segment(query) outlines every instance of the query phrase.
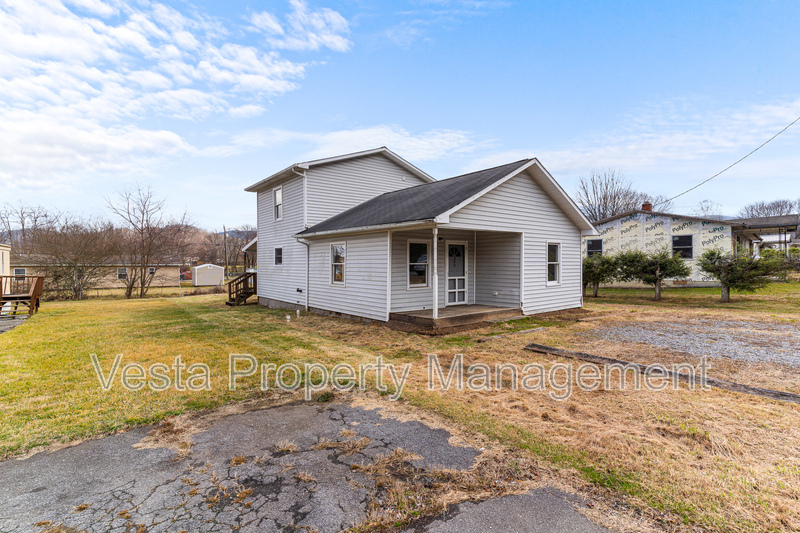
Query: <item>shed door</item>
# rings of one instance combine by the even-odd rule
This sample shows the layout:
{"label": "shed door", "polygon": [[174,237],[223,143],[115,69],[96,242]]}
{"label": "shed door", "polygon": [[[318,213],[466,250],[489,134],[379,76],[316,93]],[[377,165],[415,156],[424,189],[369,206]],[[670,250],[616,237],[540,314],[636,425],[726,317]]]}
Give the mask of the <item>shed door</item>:
{"label": "shed door", "polygon": [[467,303],[467,293],[466,244],[455,244],[447,243],[447,305],[458,305]]}

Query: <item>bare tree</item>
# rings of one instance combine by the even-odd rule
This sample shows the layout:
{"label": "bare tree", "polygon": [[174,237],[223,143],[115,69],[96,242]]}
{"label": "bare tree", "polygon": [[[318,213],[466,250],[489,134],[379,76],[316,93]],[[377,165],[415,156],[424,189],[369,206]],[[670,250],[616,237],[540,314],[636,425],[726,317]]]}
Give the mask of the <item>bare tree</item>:
{"label": "bare tree", "polygon": [[787,199],[779,199],[770,202],[760,201],[752,203],[744,207],[740,210],[739,215],[744,218],[776,216],[788,215],[796,213],[800,210],[800,200],[797,202]]}
{"label": "bare tree", "polygon": [[707,199],[700,202],[697,207],[692,210],[692,215],[714,219],[722,219],[722,205]]}
{"label": "bare tree", "polygon": [[657,211],[669,211],[672,207],[672,202],[662,195],[654,196],[636,190],[630,180],[626,178],[621,171],[614,169],[608,169],[603,171],[592,171],[588,177],[581,177],[576,195],[576,201],[584,213],[591,221],[595,222],[633,210],[640,209],[643,203],[650,202]]}
{"label": "bare tree", "polygon": [[165,200],[156,198],[150,186],[145,187],[138,185],[134,188],[123,189],[118,195],[116,201],[106,200],[112,212],[124,221],[125,226],[120,233],[120,257],[127,268],[127,281],[126,297],[131,297],[137,288],[139,297],[145,297],[155,274],[161,268],[171,263],[181,263],[185,253],[186,240],[184,235],[190,225],[186,212],[176,218],[168,217]]}
{"label": "bare tree", "polygon": [[85,291],[96,286],[106,273],[110,261],[114,258],[117,248],[114,228],[110,222],[93,219],[82,219],[65,215],[57,223],[38,230],[33,237],[33,262],[41,266],[54,288],[69,293],[72,298],[81,299]]}
{"label": "bare tree", "polygon": [[[242,271],[255,265],[255,259],[250,254],[246,254],[241,250],[258,234],[255,226],[247,224],[227,230],[227,262],[231,272]],[[199,257],[201,261],[216,264],[224,264],[226,259],[225,252],[224,237],[222,231],[214,231],[205,233],[200,248]]]}
{"label": "bare tree", "polygon": [[12,252],[16,257],[30,255],[32,251],[34,236],[39,229],[50,227],[58,222],[59,214],[50,212],[42,206],[32,206],[21,202],[15,205],[5,203],[0,211],[0,242],[12,244]]}

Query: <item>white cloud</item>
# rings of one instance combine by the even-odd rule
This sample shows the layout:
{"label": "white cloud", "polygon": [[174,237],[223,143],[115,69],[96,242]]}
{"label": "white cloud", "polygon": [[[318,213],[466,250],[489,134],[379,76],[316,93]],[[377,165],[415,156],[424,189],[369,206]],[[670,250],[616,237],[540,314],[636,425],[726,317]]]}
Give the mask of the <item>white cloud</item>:
{"label": "white cloud", "polygon": [[350,40],[345,37],[350,32],[348,22],[341,14],[328,8],[310,9],[305,0],[290,0],[292,11],[287,17],[285,29],[274,15],[265,12],[252,14],[251,21],[254,29],[262,32],[266,37],[269,43],[276,48],[301,51],[316,50],[325,47],[341,52],[349,50],[352,44]]}
{"label": "white cloud", "polygon": [[456,130],[433,130],[414,134],[399,126],[381,125],[372,127],[326,132],[306,132],[271,129],[252,130],[233,136],[229,143],[204,149],[201,153],[206,156],[228,157],[256,151],[267,147],[272,148],[297,143],[313,147],[303,153],[302,159],[313,159],[385,146],[414,161],[428,161],[469,154],[482,147],[486,147],[488,143],[475,140],[470,133]]}
{"label": "white cloud", "polygon": [[[800,98],[794,100],[748,106],[737,110],[715,109],[706,103],[670,102],[651,107],[629,117],[609,132],[577,141],[558,149],[530,150],[510,150],[487,155],[472,162],[471,167],[481,168],[507,162],[524,157],[537,156],[549,170],[563,174],[582,175],[594,168],[623,168],[630,176],[669,172],[676,169],[697,168],[697,163],[716,161],[721,157],[731,163],[768,139],[800,115]],[[781,142],[786,143],[788,137],[800,137],[800,122],[773,142],[775,147]],[[751,163],[769,151],[765,147],[760,154],[752,156]],[[743,163],[736,171],[745,171]]]}
{"label": "white cloud", "polygon": [[[195,152],[177,133],[148,127],[143,123],[155,117],[199,121],[218,114],[245,120],[263,114],[267,98],[297,89],[307,65],[282,58],[276,49],[316,50],[323,46],[343,51],[351,44],[341,35],[348,32],[347,20],[329,9],[312,10],[302,1],[293,0],[283,40],[267,47],[236,41],[244,36],[238,31],[229,32],[219,21],[195,12],[183,12],[154,0],[129,3],[116,0],[7,0],[0,4],[0,138],[3,167],[0,171],[0,187],[13,183],[42,187],[83,172],[114,172],[153,166],[162,158]],[[263,28],[269,28],[269,15],[264,13],[258,20]]]}

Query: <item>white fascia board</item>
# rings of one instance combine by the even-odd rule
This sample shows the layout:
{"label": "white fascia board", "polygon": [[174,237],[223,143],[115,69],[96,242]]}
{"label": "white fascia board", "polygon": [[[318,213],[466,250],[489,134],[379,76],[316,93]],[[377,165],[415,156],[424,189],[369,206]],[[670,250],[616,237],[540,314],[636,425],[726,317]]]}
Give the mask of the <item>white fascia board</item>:
{"label": "white fascia board", "polygon": [[447,211],[437,216],[434,220],[437,223],[448,223],[450,215],[476,200],[531,166],[536,163],[536,159],[531,159],[524,165],[516,169],[506,176],[496,181],[484,189],[475,194],[469,198],[463,201]]}
{"label": "white fascia board", "polygon": [[242,248],[242,252],[250,252],[249,248],[257,244],[258,237],[256,237],[253,239]]}
{"label": "white fascia board", "polygon": [[285,168],[278,172],[248,187],[244,189],[247,192],[258,192],[267,188],[275,181],[281,178],[289,175],[293,175],[292,169],[298,165],[291,165]]}
{"label": "white fascia board", "polygon": [[308,161],[294,164],[246,188],[245,191],[250,192],[257,192],[268,187],[270,183],[293,172],[293,169],[298,168],[303,170],[307,170],[313,166],[323,165],[377,154],[381,154],[418,177],[427,183],[435,182],[437,180],[385,147],[381,147],[373,149],[316,160]]}
{"label": "white fascia board", "polygon": [[585,229],[581,230],[581,236],[598,236],[599,232],[594,227],[591,229]]}
{"label": "white fascia board", "polygon": [[[567,215],[583,230],[592,230],[596,232],[595,227],[583,213],[578,206],[573,200],[540,162],[535,157],[534,159],[535,163],[552,185],[555,187],[562,197],[562,199],[567,201],[578,218],[586,227],[582,227],[568,212]],[[554,198],[558,203],[558,199]]]}
{"label": "white fascia board", "polygon": [[337,235],[363,233],[399,229],[416,226],[423,227],[428,227],[434,225],[434,220],[421,220],[417,221],[413,221],[397,223],[357,227],[323,231],[307,234],[296,234],[293,236],[297,239],[317,238],[324,237],[333,235]]}
{"label": "white fascia board", "polygon": [[432,177],[393,152],[384,146],[383,147],[347,154],[321,159],[309,161],[297,164],[296,166],[307,169],[313,166],[328,164],[371,155],[382,154],[397,164],[404,168],[424,181],[428,183],[437,181]]}

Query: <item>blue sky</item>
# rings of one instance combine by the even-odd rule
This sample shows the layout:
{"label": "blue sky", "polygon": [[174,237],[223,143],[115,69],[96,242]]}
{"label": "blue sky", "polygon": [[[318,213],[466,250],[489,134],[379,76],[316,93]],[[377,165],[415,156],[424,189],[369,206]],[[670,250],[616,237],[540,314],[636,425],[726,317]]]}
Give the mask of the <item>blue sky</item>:
{"label": "blue sky", "polygon": [[[569,193],[592,169],[618,168],[648,193],[672,196],[721,170],[800,116],[800,3],[795,1],[719,2],[555,2],[418,0],[386,2],[306,0],[226,1],[6,0],[0,6],[0,202],[25,201],[93,215],[107,215],[103,199],[135,182],[152,184],[175,211],[186,209],[199,225],[209,229],[255,222],[255,197],[242,188],[294,162],[385,145],[435,177],[441,178],[536,155]],[[720,203],[726,215],[753,201],[800,197],[800,123],[735,168],[676,202],[675,211],[688,213],[704,198]]]}

